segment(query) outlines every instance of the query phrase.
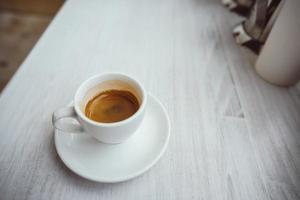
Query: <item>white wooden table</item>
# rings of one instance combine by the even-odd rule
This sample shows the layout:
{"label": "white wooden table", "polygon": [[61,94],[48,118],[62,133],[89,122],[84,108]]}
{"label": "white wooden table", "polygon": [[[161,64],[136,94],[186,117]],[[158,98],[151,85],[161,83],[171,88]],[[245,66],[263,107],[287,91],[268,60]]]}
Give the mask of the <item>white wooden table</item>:
{"label": "white wooden table", "polygon": [[[0,100],[0,200],[39,199],[155,199],[252,200],[256,199],[289,200],[300,199],[300,91],[296,88],[285,89],[273,86],[260,79],[255,73],[244,53],[235,43],[231,35],[231,29],[240,19],[221,6],[219,0],[125,0],[121,1],[115,0],[68,0],[2,94]],[[133,180],[117,184],[103,184],[88,181],[76,175],[66,168],[57,155],[53,143],[53,129],[51,123],[51,116],[53,111],[69,102],[80,83],[92,75],[107,71],[120,71],[130,74],[143,82],[146,88],[163,102],[167,109],[171,119],[172,128],[170,144],[166,153],[153,169]]]}

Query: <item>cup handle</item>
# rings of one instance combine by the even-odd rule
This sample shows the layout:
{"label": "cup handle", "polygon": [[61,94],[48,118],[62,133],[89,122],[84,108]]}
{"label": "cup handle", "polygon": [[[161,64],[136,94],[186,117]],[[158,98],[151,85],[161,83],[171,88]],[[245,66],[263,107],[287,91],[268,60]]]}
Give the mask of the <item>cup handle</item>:
{"label": "cup handle", "polygon": [[[76,114],[74,106],[70,106],[68,107],[62,108],[54,112],[52,116],[52,123],[55,128],[64,132],[77,133],[83,133],[83,128],[80,124],[77,118],[77,114]],[[67,118],[72,119],[73,119],[72,123],[70,122],[64,122],[64,120],[62,120]],[[77,121],[77,123],[75,123],[73,122]]]}

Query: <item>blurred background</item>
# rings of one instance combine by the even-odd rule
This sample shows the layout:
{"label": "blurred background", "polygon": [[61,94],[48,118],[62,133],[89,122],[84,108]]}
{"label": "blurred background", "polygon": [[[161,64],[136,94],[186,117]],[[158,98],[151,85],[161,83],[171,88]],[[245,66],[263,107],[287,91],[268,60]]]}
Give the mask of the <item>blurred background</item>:
{"label": "blurred background", "polygon": [[17,69],[26,57],[55,15],[64,2],[63,0],[0,0],[0,93]]}
{"label": "blurred background", "polygon": [[[240,16],[241,21],[232,28],[232,34],[237,44],[246,48],[250,62],[261,77],[271,83],[281,86],[291,86],[296,84],[300,79],[300,69],[299,65],[300,59],[297,53],[291,59],[290,52],[297,52],[300,48],[298,36],[300,34],[299,17],[298,11],[300,5],[298,0],[290,0],[285,5],[286,0],[216,0],[230,11]],[[6,85],[21,64],[47,27],[64,2],[64,0],[0,0],[0,93]],[[278,21],[276,30],[269,36],[276,21]],[[281,12],[281,8],[283,8],[282,14],[278,17]]]}

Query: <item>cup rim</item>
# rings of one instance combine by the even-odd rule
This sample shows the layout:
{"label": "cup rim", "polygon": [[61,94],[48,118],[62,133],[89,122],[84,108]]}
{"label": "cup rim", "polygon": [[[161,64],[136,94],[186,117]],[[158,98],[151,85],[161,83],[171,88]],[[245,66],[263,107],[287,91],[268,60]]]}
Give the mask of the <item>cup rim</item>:
{"label": "cup rim", "polygon": [[[86,122],[99,127],[111,127],[120,126],[124,124],[128,123],[132,121],[142,114],[145,108],[147,101],[147,95],[145,90],[141,83],[137,80],[126,74],[118,72],[109,72],[107,73],[103,73],[95,75],[82,82],[76,91],[74,98],[74,107],[77,115],[82,118]],[[123,120],[116,122],[109,123],[99,122],[92,120],[85,116],[85,115],[81,110],[79,107],[78,102],[75,100],[79,99],[76,97],[79,95],[79,91],[83,88],[82,87],[92,80],[96,78],[108,76],[112,76],[110,75],[124,77],[132,81],[138,86],[141,91],[142,95],[142,99],[141,97],[142,102],[138,110],[134,114],[127,118]]]}

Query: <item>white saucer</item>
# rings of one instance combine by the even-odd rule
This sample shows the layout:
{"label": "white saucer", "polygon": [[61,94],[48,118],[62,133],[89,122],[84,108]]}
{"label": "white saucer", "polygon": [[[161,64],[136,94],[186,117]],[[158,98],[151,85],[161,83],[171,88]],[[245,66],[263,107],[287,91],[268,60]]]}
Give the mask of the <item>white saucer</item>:
{"label": "white saucer", "polygon": [[58,155],[68,168],[77,174],[89,180],[100,182],[119,182],[131,179],[143,173],[152,167],[159,159],[163,154],[168,144],[170,133],[170,122],[166,111],[162,104],[157,99],[150,95],[148,95],[148,101],[145,116],[141,125],[137,131],[126,141],[120,144],[113,145],[101,143],[97,141],[87,134],[75,134],[62,132],[56,129],[55,132],[55,145]]}

